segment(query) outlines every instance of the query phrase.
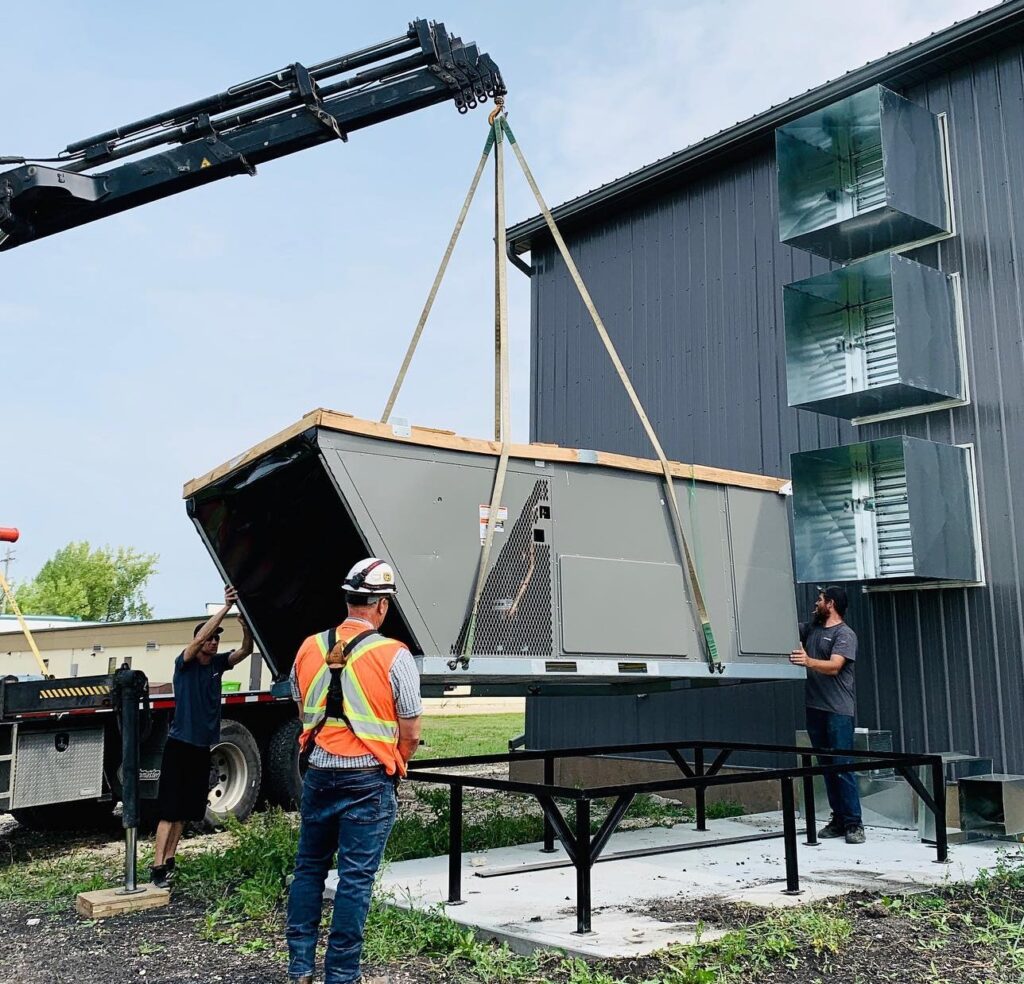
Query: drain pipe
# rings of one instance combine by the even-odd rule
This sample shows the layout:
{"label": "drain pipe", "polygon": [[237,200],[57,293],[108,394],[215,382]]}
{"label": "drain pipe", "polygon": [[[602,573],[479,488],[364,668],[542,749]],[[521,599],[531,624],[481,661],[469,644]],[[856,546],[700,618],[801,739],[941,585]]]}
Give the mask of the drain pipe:
{"label": "drain pipe", "polygon": [[532,271],[531,266],[525,263],[514,250],[514,243],[509,239],[506,243],[506,254],[510,262],[528,278],[532,276]]}

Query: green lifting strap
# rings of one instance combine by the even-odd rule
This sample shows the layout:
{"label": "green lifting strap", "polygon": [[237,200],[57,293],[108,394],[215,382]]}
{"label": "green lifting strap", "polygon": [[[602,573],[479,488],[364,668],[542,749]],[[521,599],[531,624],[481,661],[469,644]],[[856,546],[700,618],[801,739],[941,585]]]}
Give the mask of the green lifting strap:
{"label": "green lifting strap", "polygon": [[718,659],[718,651],[699,579],[683,529],[670,466],[659,440],[637,394],[555,221],[539,189],[506,118],[502,115],[500,122],[558,249],[594,324],[599,336],[653,448],[661,465],[672,528],[687,577],[705,646],[705,658],[710,672],[722,672],[724,668]]}

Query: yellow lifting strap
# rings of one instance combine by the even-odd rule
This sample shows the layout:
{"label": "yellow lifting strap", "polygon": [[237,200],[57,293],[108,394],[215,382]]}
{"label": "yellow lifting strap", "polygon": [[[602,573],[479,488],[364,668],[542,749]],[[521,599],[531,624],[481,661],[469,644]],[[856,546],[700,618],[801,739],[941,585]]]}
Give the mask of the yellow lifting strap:
{"label": "yellow lifting strap", "polygon": [[699,577],[684,532],[668,459],[586,286],[509,125],[501,98],[490,115],[488,136],[469,189],[381,419],[385,424],[389,419],[492,149],[495,157],[495,440],[500,446],[487,521],[462,653],[448,664],[451,669],[468,666],[473,647],[480,599],[484,588],[508,465],[510,434],[507,287],[503,138],[507,137],[557,247],[661,466],[670,521],[704,643],[706,661],[710,672],[723,672]]}
{"label": "yellow lifting strap", "polygon": [[705,656],[709,669],[713,672],[722,670],[708,612],[695,566],[684,534],[669,463],[654,429],[645,411],[585,284],[506,119],[502,117],[500,122],[558,249],[603,344],[661,465],[671,523],[679,552],[685,568],[706,649]]}
{"label": "yellow lifting strap", "polygon": [[35,642],[27,622],[20,609],[4,575],[0,572],[0,588],[17,619],[40,671],[43,677],[48,679],[52,678]]}

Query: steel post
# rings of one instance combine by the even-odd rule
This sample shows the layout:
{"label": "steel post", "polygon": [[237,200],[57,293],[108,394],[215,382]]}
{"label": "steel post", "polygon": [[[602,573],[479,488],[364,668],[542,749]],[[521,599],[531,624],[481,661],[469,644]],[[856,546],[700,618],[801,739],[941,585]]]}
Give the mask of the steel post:
{"label": "steel post", "polygon": [[[552,825],[546,814],[544,815],[543,837],[543,842],[542,853],[555,853],[555,848],[554,844],[555,834]],[[543,781],[545,788],[554,785],[554,759],[550,756],[545,756],[543,762]]]}
{"label": "steel post", "polygon": [[796,832],[794,787],[792,778],[787,777],[781,780],[781,794],[783,815],[786,875],[787,888],[782,893],[788,895],[800,895],[797,850],[797,837]]}
{"label": "steel post", "polygon": [[946,817],[946,790],[944,769],[941,757],[936,757],[931,765],[932,787],[932,795],[935,805],[936,863],[947,863],[949,859]]}
{"label": "steel post", "polygon": [[[802,780],[803,786],[804,817],[806,829],[806,838],[805,845],[810,846],[820,846],[817,836],[816,815],[816,809],[813,776],[805,775]],[[801,758],[802,767],[808,769],[812,767],[812,757],[804,754]]]}
{"label": "steel post", "polygon": [[576,817],[575,830],[576,856],[575,860],[577,887],[577,934],[586,934],[591,932],[591,877],[592,861],[590,827],[590,800],[582,799],[576,802]]}
{"label": "steel post", "polygon": [[[696,823],[696,830],[701,831],[706,831],[706,787],[702,784],[695,787]],[[697,744],[694,749],[694,774],[699,777],[704,775],[704,746]]]}
{"label": "steel post", "polygon": [[461,905],[465,901],[461,898],[462,878],[462,867],[461,860],[463,837],[463,787],[459,784],[453,784],[450,788],[449,845],[449,885],[447,905]]}

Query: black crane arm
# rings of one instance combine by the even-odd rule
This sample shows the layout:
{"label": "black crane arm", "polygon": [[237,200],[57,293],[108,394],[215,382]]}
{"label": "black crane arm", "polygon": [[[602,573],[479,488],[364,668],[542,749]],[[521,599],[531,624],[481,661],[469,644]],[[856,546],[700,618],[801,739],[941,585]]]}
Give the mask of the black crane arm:
{"label": "black crane arm", "polygon": [[[70,144],[49,165],[15,157],[0,157],[0,164],[20,165],[0,174],[0,252],[234,174],[255,174],[256,165],[335,139],[345,140],[350,132],[451,99],[461,114],[506,91],[499,69],[487,54],[447,33],[443,24],[415,20],[403,36],[308,67],[297,63],[208,97]],[[125,158],[134,158],[99,173],[85,173]],[[157,147],[168,147],[148,156],[138,156]]]}

